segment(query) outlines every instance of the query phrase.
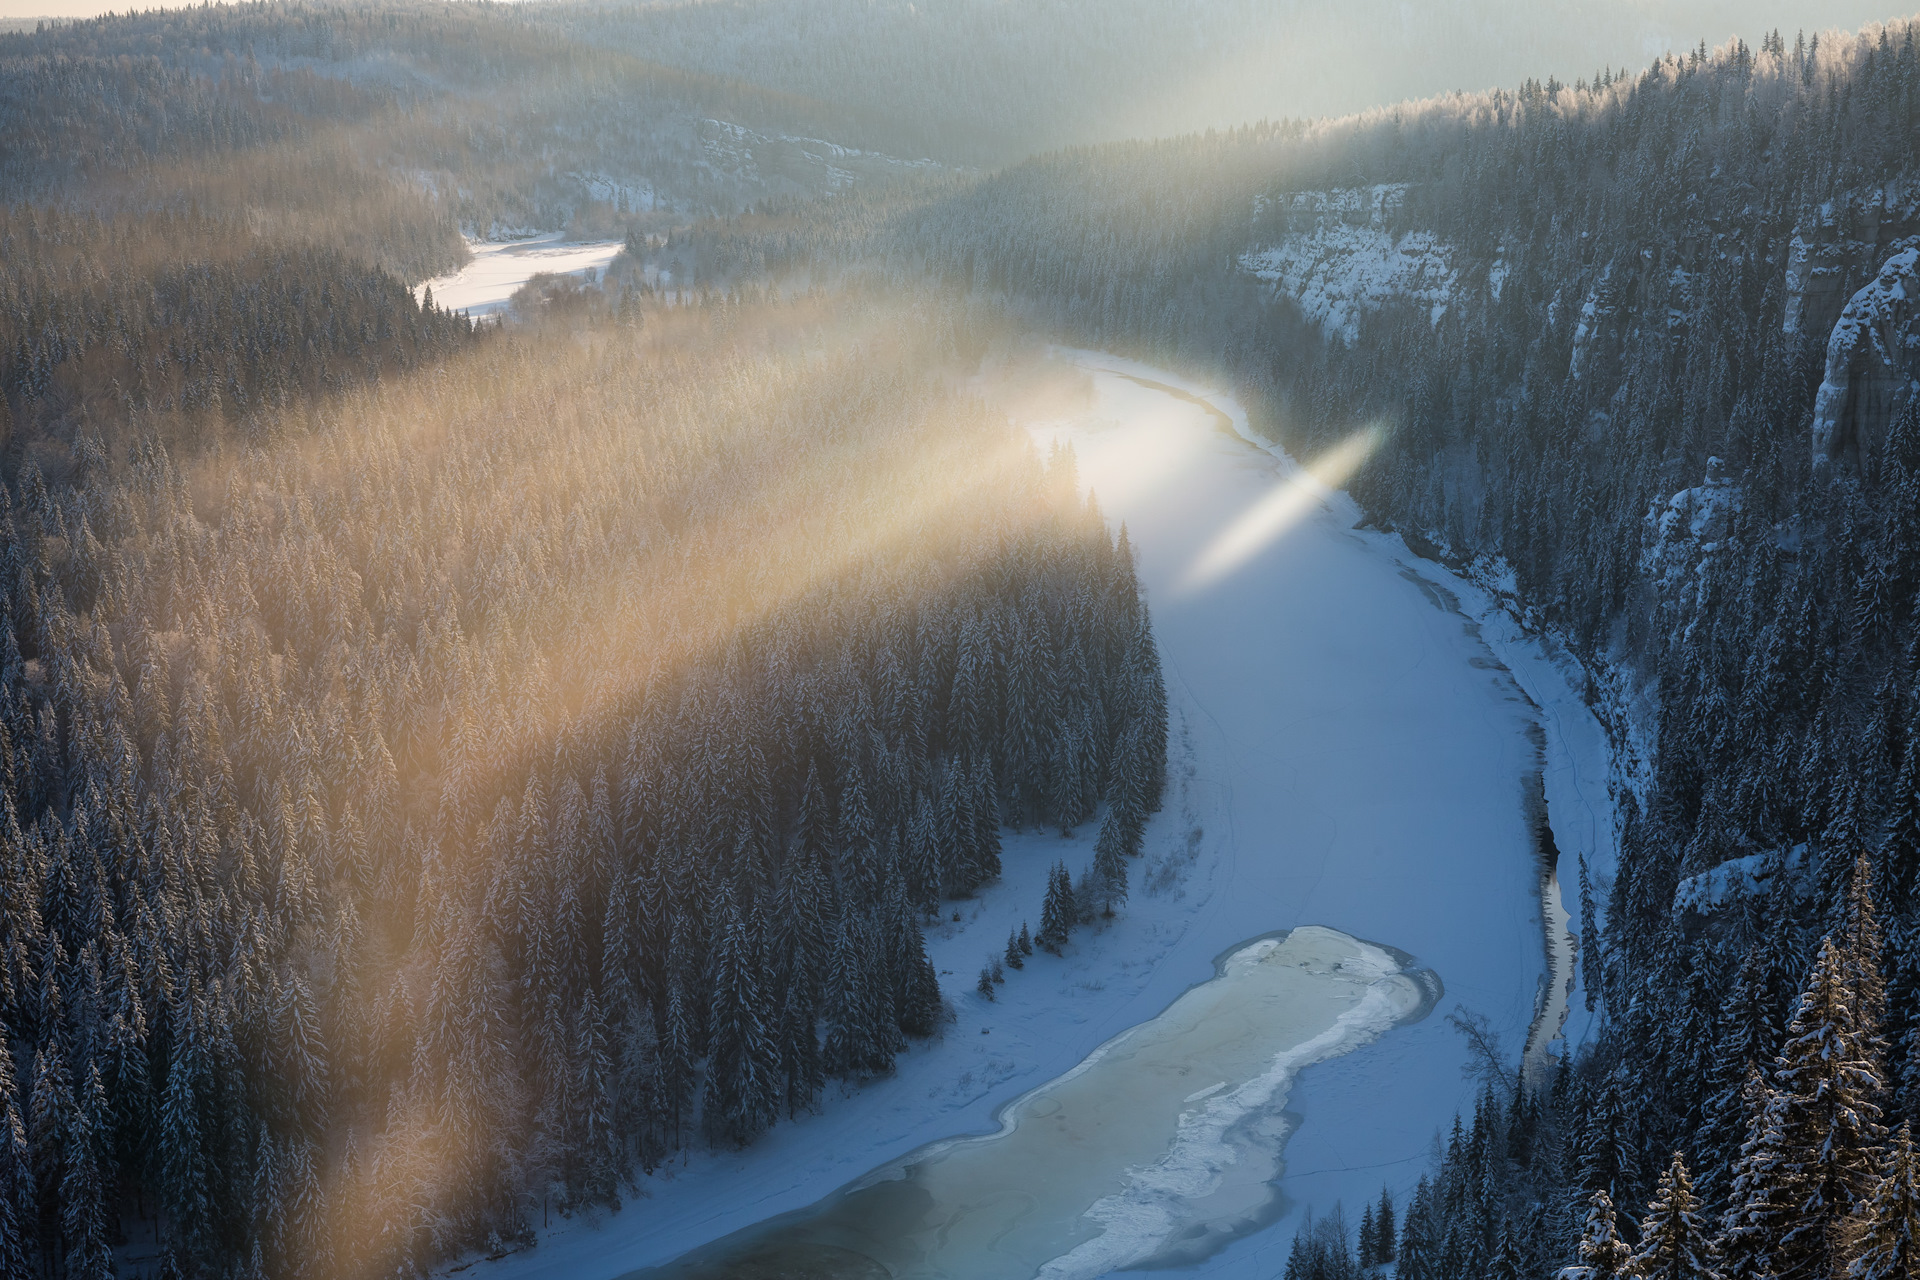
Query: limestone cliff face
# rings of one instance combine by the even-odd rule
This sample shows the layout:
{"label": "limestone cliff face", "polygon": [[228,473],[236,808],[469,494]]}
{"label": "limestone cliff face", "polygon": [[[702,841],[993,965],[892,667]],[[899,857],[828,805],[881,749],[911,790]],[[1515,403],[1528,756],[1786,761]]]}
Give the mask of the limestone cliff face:
{"label": "limestone cliff face", "polygon": [[1790,333],[1826,334],[1836,322],[1849,299],[1891,253],[1893,243],[1920,233],[1920,186],[1894,186],[1824,206],[1796,228],[1789,247],[1783,328]]}
{"label": "limestone cliff face", "polygon": [[1812,441],[1816,465],[1837,464],[1855,469],[1874,457],[1896,413],[1920,387],[1920,235],[1897,241],[1873,279],[1855,292],[1842,309],[1828,341],[1824,378],[1816,399]]}

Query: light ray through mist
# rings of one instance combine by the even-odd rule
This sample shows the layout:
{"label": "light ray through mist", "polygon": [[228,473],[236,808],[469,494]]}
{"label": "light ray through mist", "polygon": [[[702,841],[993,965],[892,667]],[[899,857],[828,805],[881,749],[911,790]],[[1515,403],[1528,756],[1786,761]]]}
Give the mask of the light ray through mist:
{"label": "light ray through mist", "polygon": [[1280,539],[1314,509],[1331,491],[1339,488],[1353,475],[1378,445],[1381,432],[1374,426],[1361,429],[1307,465],[1284,477],[1270,492],[1246,509],[1208,543],[1181,579],[1177,590],[1186,593],[1202,590],[1233,574],[1260,552]]}

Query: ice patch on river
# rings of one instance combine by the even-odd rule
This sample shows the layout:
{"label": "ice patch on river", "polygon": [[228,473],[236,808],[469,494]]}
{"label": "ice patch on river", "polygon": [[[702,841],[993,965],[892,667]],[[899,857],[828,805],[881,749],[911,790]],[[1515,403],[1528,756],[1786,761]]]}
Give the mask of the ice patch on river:
{"label": "ice patch on river", "polygon": [[[1299,1071],[1367,1044],[1420,1012],[1426,993],[1385,950],[1361,942],[1333,965],[1335,972],[1366,979],[1369,984],[1359,1003],[1341,1013],[1332,1026],[1302,1043],[1279,1052],[1264,1073],[1182,1115],[1173,1146],[1159,1162],[1126,1170],[1126,1189],[1097,1201],[1083,1216],[1101,1224],[1103,1233],[1043,1267],[1042,1280],[1088,1280],[1147,1261],[1169,1264],[1206,1257],[1227,1240],[1262,1222],[1278,1199],[1285,1144],[1294,1126],[1280,1111]],[[1235,955],[1226,967],[1256,963],[1280,946],[1279,940],[1265,940]],[[1326,929],[1297,929],[1292,937],[1327,942],[1330,950],[1355,945],[1352,940]]]}
{"label": "ice patch on river", "polygon": [[992,1134],[939,1141],[879,1168],[806,1210],[770,1220],[644,1275],[649,1280],[707,1280],[787,1276],[833,1258],[828,1275],[1000,1280],[1010,1277],[1087,1280],[1130,1265],[1200,1260],[1279,1217],[1287,1203],[1278,1182],[1294,1121],[1282,1110],[1301,1070],[1351,1051],[1425,1015],[1440,994],[1438,979],[1388,950],[1326,927],[1304,926],[1241,944],[1216,962],[1216,976],[1187,990],[1163,1012],[1098,1046],[1073,1068],[1009,1103]]}

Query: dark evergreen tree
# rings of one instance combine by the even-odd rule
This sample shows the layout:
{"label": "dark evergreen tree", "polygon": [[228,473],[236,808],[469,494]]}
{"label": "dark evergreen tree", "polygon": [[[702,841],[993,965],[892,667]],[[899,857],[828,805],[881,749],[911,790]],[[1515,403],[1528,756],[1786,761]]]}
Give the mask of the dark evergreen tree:
{"label": "dark evergreen tree", "polygon": [[744,1145],[777,1120],[784,1093],[779,1051],[764,1020],[766,1011],[759,992],[760,952],[758,933],[730,902],[724,903],[713,955],[713,1004],[708,1061],[701,1110],[702,1129],[710,1143]]}
{"label": "dark evergreen tree", "polygon": [[1651,1280],[1718,1280],[1713,1237],[1692,1191],[1691,1181],[1680,1153],[1676,1152],[1667,1170],[1662,1173],[1657,1191],[1640,1226],[1640,1242],[1629,1268],[1631,1274]]}
{"label": "dark evergreen tree", "polygon": [[1442,1242],[1435,1230],[1437,1216],[1430,1182],[1424,1173],[1417,1184],[1401,1222],[1400,1235],[1396,1250],[1396,1274],[1408,1280],[1436,1280],[1440,1275],[1440,1260]]}
{"label": "dark evergreen tree", "polygon": [[935,1033],[943,1013],[943,1003],[936,971],[925,949],[924,938],[917,919],[903,913],[899,927],[903,943],[895,970],[900,976],[900,986],[896,1000],[896,1020],[900,1031],[910,1036],[925,1037]]}
{"label": "dark evergreen tree", "polygon": [[1909,1127],[1904,1124],[1887,1147],[1874,1187],[1858,1211],[1848,1242],[1852,1257],[1846,1273],[1853,1280],[1904,1280],[1920,1271],[1920,1165],[1916,1164]]}
{"label": "dark evergreen tree", "polygon": [[1389,1188],[1383,1187],[1375,1214],[1376,1234],[1376,1256],[1374,1260],[1378,1265],[1392,1265],[1396,1260],[1396,1243],[1398,1236],[1393,1202]]}
{"label": "dark evergreen tree", "polygon": [[1068,873],[1063,863],[1057,863],[1049,873],[1048,886],[1042,909],[1042,922],[1035,941],[1042,947],[1055,952],[1065,943],[1072,929],[1079,919],[1079,910]]}
{"label": "dark evergreen tree", "polygon": [[7,1036],[0,1033],[0,1274],[26,1276],[29,1270],[28,1249],[37,1201],[26,1127],[18,1103],[18,1090]]}
{"label": "dark evergreen tree", "polygon": [[1112,917],[1114,905],[1126,901],[1128,882],[1126,857],[1138,850],[1138,834],[1125,830],[1117,808],[1110,810],[1101,827],[1096,843],[1095,856],[1091,872],[1092,886],[1105,914]]}
{"label": "dark evergreen tree", "polygon": [[1559,1273],[1560,1280],[1606,1280],[1633,1275],[1634,1250],[1619,1234],[1613,1202],[1605,1190],[1596,1190],[1591,1195],[1583,1229],[1578,1242],[1579,1263],[1562,1269]]}

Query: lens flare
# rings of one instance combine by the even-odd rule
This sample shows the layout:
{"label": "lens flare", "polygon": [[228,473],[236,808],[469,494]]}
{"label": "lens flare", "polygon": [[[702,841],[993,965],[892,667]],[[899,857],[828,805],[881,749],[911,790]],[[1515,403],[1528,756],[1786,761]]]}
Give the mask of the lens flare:
{"label": "lens flare", "polygon": [[1267,547],[1274,544],[1352,476],[1376,448],[1382,435],[1376,426],[1361,429],[1313,461],[1282,479],[1275,488],[1241,513],[1207,545],[1179,581],[1178,590],[1185,593],[1206,589],[1231,575]]}

